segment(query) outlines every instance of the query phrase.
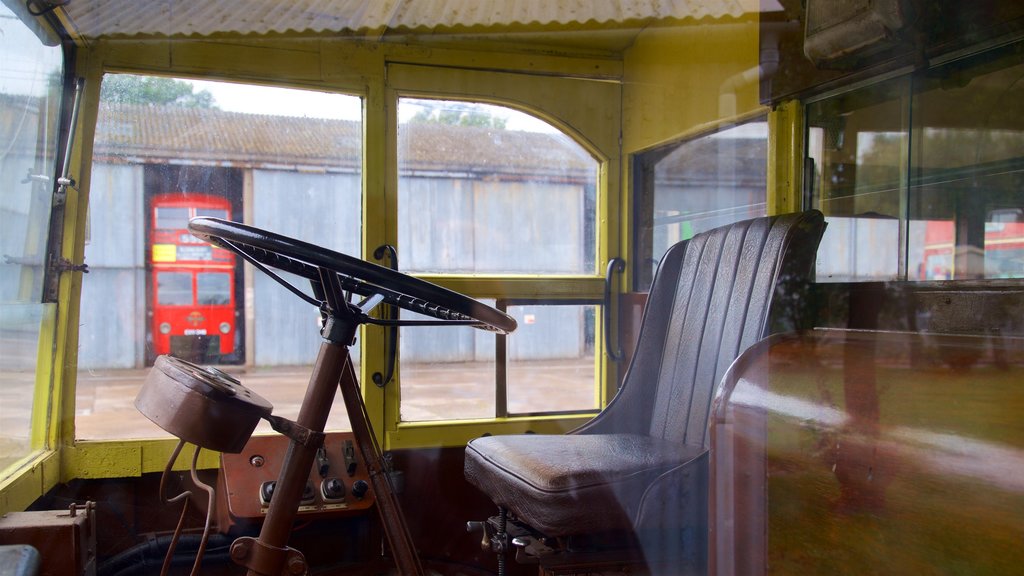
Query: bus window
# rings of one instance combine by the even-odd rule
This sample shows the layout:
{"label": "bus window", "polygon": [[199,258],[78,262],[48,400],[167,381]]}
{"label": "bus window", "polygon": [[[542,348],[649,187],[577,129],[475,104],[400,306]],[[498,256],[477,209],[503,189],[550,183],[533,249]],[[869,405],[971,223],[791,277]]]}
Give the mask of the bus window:
{"label": "bus window", "polygon": [[[166,436],[132,407],[132,400],[157,356],[165,353],[203,364],[214,364],[243,378],[250,387],[273,402],[276,414],[295,419],[319,342],[318,312],[263,274],[246,271],[242,258],[198,240],[186,230],[190,218],[205,216],[244,222],[360,256],[362,177],[362,101],[359,97],[299,90],[149,76],[106,74],[102,81],[92,160],[89,211],[91,238],[85,250],[91,273],[83,277],[75,427],[77,438],[94,440]],[[349,426],[339,397],[328,424],[329,429],[345,429]],[[259,432],[271,430],[262,423]]]}
{"label": "bus window", "polygon": [[190,217],[189,209],[185,207],[157,207],[155,210],[155,223],[154,228],[162,230],[183,230],[187,228],[188,221]]}
{"label": "bus window", "polygon": [[[541,295],[557,277],[595,275],[597,180],[599,163],[586,149],[553,126],[534,117],[507,107],[476,102],[411,98],[398,99],[398,242],[403,270],[443,275],[471,274],[477,279],[529,274]],[[403,328],[400,359],[401,421],[413,421],[503,417],[513,413],[591,410],[598,408],[593,340],[593,306],[546,305],[518,305],[506,308],[522,327],[509,339],[471,330]],[[438,386],[453,385],[452,394],[438,396]],[[559,389],[563,400],[552,402],[551,390]]]}
{"label": "bus window", "polygon": [[[600,308],[592,305],[539,305],[509,306],[507,313],[517,320],[518,326],[515,337],[508,341],[507,398],[507,411],[509,415],[520,415],[595,410],[598,406],[598,399],[593,387],[593,381],[595,315]],[[538,378],[537,373],[543,373],[546,377]]]}
{"label": "bus window", "polygon": [[229,274],[225,273],[196,273],[196,302],[200,305],[226,305],[230,303],[231,299],[231,278]]}
{"label": "bus window", "polygon": [[695,234],[737,221],[765,215],[766,205],[765,200],[768,138],[767,121],[760,117],[738,125],[731,125],[711,133],[687,139],[638,154],[635,160],[635,236],[634,263],[636,267],[635,286],[638,291],[649,290],[659,259],[670,246]]}
{"label": "bus window", "polygon": [[825,213],[829,223],[819,251],[818,281],[916,280],[929,281],[1024,277],[1019,253],[1024,247],[1024,229],[1017,217],[1024,208],[1021,190],[1024,185],[1024,134],[1017,120],[1024,111],[1024,66],[1021,62],[1021,42],[817,101],[807,106],[808,154],[815,168],[809,191],[812,205]]}
{"label": "bus window", "polygon": [[43,281],[54,179],[57,175],[57,157],[63,58],[59,44],[38,36],[24,23],[34,20],[26,14],[24,22],[4,3],[0,3],[0,130],[0,485],[6,478],[6,469],[35,451],[46,448],[42,440],[48,423],[39,417],[47,413],[32,407],[46,406],[53,387],[49,381],[39,380],[50,371],[36,368],[51,359],[37,353],[51,347],[39,340],[43,334],[52,333],[57,304],[43,302]]}
{"label": "bus window", "polygon": [[170,272],[160,272],[156,274],[157,280],[157,302],[159,305],[174,306],[190,306],[194,303],[192,291],[192,273]]}
{"label": "bus window", "polygon": [[223,219],[229,219],[228,210],[222,209],[200,207],[195,210],[195,216],[213,217]]}

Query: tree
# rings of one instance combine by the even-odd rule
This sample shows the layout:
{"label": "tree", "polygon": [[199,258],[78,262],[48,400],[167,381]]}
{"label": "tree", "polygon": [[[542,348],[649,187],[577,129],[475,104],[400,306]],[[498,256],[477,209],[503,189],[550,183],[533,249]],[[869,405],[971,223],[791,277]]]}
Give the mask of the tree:
{"label": "tree", "polygon": [[162,77],[117,74],[105,76],[101,88],[101,101],[132,104],[165,105],[198,108],[217,108],[213,95],[207,89],[196,92],[193,85],[185,81]]}
{"label": "tree", "polygon": [[470,126],[501,129],[506,129],[506,119],[491,115],[487,110],[469,103],[449,102],[438,102],[433,104],[419,103],[423,107],[409,121],[416,123],[434,123],[459,126]]}

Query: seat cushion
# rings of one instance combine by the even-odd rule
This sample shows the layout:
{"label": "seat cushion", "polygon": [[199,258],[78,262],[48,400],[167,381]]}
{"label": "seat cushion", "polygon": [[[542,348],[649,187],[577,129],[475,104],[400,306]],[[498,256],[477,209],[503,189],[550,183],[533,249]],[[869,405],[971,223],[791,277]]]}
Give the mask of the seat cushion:
{"label": "seat cushion", "polygon": [[703,448],[638,434],[580,434],[576,435],[522,435],[485,437],[472,440],[466,450],[465,475],[470,482],[492,498],[496,504],[508,509],[519,518],[527,519],[532,527],[549,536],[560,536],[579,533],[632,528],[638,506],[648,485],[661,474],[699,456]]}

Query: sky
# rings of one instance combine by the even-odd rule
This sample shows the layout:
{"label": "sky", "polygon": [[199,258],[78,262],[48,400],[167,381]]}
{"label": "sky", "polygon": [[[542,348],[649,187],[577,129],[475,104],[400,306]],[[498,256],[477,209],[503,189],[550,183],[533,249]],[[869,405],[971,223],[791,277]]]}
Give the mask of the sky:
{"label": "sky", "polygon": [[[216,105],[222,110],[233,112],[348,120],[361,120],[361,99],[356,96],[297,89],[269,87],[187,79],[197,91],[206,90],[213,95]],[[506,117],[508,129],[541,132],[557,132],[556,128],[539,119],[516,110],[496,106],[482,105],[490,114]],[[399,108],[400,121],[408,120],[419,108],[408,102]]]}

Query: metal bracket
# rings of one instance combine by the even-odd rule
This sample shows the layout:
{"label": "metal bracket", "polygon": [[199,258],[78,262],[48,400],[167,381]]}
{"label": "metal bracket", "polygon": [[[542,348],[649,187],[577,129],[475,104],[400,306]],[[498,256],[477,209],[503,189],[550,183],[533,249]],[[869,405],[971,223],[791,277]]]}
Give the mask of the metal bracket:
{"label": "metal bracket", "polygon": [[302,576],[308,573],[308,565],[302,553],[295,549],[288,547],[280,548],[268,546],[251,537],[239,537],[232,544],[230,550],[230,558],[237,564],[259,574],[268,575],[280,574],[282,576]]}
{"label": "metal bracket", "polygon": [[86,273],[90,272],[86,263],[76,264],[64,257],[60,257],[53,265],[52,267],[56,272],[61,273],[69,271]]}
{"label": "metal bracket", "polygon": [[292,440],[306,447],[312,446],[319,447],[323,445],[325,434],[302,426],[297,423],[282,417],[270,415],[265,417],[274,430],[286,436]]}

